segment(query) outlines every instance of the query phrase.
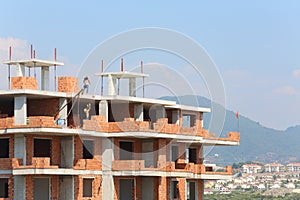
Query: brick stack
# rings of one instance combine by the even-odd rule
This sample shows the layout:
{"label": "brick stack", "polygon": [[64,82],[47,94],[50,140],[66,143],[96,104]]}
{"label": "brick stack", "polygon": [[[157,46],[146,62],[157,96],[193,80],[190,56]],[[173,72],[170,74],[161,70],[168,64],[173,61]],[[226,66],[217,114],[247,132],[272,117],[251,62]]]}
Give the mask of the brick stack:
{"label": "brick stack", "polygon": [[38,84],[37,80],[33,77],[19,76],[21,77],[12,77],[11,80],[11,88],[12,90],[17,89],[30,89],[37,90],[38,88]]}
{"label": "brick stack", "polygon": [[102,162],[100,160],[94,159],[78,159],[75,163],[75,164],[73,168],[73,169],[82,170],[101,170],[102,168]]}
{"label": "brick stack", "polygon": [[64,77],[58,77],[58,91],[61,92],[78,92],[79,90],[78,83],[78,79],[75,77],[66,76]]}

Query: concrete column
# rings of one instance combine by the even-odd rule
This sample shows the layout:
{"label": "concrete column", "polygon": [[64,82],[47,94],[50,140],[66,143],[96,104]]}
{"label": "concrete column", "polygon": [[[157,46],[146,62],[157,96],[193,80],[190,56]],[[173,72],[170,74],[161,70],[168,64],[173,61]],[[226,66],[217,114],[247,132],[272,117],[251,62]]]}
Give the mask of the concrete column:
{"label": "concrete column", "polygon": [[136,121],[144,121],[143,105],[144,104],[134,104],[134,117]]}
{"label": "concrete column", "polygon": [[74,141],[73,136],[67,136],[65,137],[61,137],[61,167],[64,168],[71,168],[73,167],[74,153]]}
{"label": "concrete column", "polygon": [[116,79],[114,78],[110,75],[108,75],[108,95],[117,95]]}
{"label": "concrete column", "polygon": [[114,190],[115,192],[114,184],[114,180],[112,174],[112,162],[114,159],[114,155],[113,150],[114,152],[114,146],[113,139],[105,138],[103,138],[102,141],[102,172],[103,170],[102,180],[104,184],[102,186],[102,199],[111,200],[115,199],[114,198]]}
{"label": "concrete column", "polygon": [[60,110],[58,119],[64,120],[64,124],[67,128],[68,123],[67,125],[67,115],[68,111],[67,106],[67,99],[65,98],[60,98],[59,101],[59,109],[63,109],[61,110]]}
{"label": "concrete column", "polygon": [[18,176],[14,176],[14,200],[26,199],[26,181],[25,176],[20,176],[16,175]]}
{"label": "concrete column", "polygon": [[72,176],[60,176],[60,199],[63,200],[74,200],[74,177]]}
{"label": "concrete column", "polygon": [[42,67],[41,70],[41,89],[44,90],[49,90],[49,80],[50,82],[49,77],[49,67]]}
{"label": "concrete column", "polygon": [[17,65],[16,69],[17,71],[17,76],[25,76],[25,66],[18,64]]}
{"label": "concrete column", "polygon": [[106,120],[107,123],[108,121],[108,102],[105,100],[101,100],[99,103],[99,115],[101,116],[105,116]]}
{"label": "concrete column", "polygon": [[163,106],[157,106],[156,109],[156,120],[160,118],[166,118],[166,114],[165,109]]}
{"label": "concrete column", "polygon": [[175,110],[173,111],[172,112],[172,124],[176,124],[179,125],[180,115],[180,110]]}
{"label": "concrete column", "polygon": [[135,98],[136,94],[136,78],[129,78],[129,96],[134,96]]}
{"label": "concrete column", "polygon": [[14,99],[14,121],[15,125],[26,125],[27,113],[27,99],[26,95],[21,95],[23,96],[15,96]]}
{"label": "concrete column", "polygon": [[16,134],[14,138],[14,158],[18,158],[23,160],[23,165],[25,165],[26,161],[26,139],[24,135],[22,134],[23,135],[18,135]]}

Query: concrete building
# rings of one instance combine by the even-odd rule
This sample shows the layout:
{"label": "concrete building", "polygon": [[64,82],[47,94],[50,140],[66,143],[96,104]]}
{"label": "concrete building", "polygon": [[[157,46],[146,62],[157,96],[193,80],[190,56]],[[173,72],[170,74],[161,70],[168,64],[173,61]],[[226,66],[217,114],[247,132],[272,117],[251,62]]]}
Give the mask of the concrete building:
{"label": "concrete building", "polygon": [[[5,61],[11,67],[16,66],[18,76],[10,78],[10,90],[0,91],[0,198],[17,200],[24,199],[29,200],[36,199],[40,200],[57,199],[63,200],[82,199],[101,199],[106,200],[121,199],[156,199],[160,200],[171,199],[203,199],[204,187],[204,180],[228,179],[232,178],[232,171],[229,165],[224,172],[215,172],[212,167],[203,165],[203,147],[210,145],[225,145],[232,146],[239,145],[239,132],[229,132],[227,138],[216,138],[202,127],[203,113],[211,111],[207,108],[179,105],[172,101],[136,97],[136,79],[148,76],[140,73],[123,72],[101,73],[100,76],[108,79],[108,95],[82,94],[78,87],[78,80],[73,77],[58,77],[55,81],[58,88],[50,92],[50,67],[63,65],[64,63],[35,59],[25,60]],[[129,85],[129,96],[119,96],[117,84],[119,79],[128,79]],[[41,84],[36,80],[36,71],[37,67],[41,73]],[[188,125],[183,125],[183,118],[189,121]]]}
{"label": "concrete building", "polygon": [[267,172],[281,172],[285,171],[285,166],[279,163],[272,163],[264,165],[264,171]]}
{"label": "concrete building", "polygon": [[261,172],[262,168],[262,166],[255,164],[244,164],[242,167],[243,173],[250,174]]}
{"label": "concrete building", "polygon": [[290,163],[286,165],[287,171],[290,172],[296,172],[300,171],[300,163],[298,162],[294,163]]}

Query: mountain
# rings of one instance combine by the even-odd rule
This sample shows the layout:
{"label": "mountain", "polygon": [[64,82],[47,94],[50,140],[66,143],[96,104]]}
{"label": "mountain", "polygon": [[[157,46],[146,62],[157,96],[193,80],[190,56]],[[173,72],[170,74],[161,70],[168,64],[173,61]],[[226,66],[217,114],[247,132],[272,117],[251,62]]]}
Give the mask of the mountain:
{"label": "mountain", "polygon": [[[300,160],[300,125],[298,126],[291,127],[283,131],[273,129],[262,126],[259,122],[254,121],[244,116],[239,115],[239,130],[241,139],[240,142],[240,146],[231,146],[207,148],[205,149],[206,153],[206,159],[220,165],[230,165],[234,163],[250,161],[255,161],[267,163],[271,162],[288,163]],[[190,96],[185,96],[175,97],[169,96],[161,97],[161,99],[172,100],[185,105],[208,107],[216,106],[217,109],[224,109],[221,105],[211,101],[205,97],[197,96]],[[228,132],[233,131],[237,131],[237,121],[235,112],[226,109],[226,117],[221,137],[226,137]],[[206,113],[204,116],[204,126],[207,130],[211,117],[211,113]],[[210,127],[210,132],[214,127]]]}

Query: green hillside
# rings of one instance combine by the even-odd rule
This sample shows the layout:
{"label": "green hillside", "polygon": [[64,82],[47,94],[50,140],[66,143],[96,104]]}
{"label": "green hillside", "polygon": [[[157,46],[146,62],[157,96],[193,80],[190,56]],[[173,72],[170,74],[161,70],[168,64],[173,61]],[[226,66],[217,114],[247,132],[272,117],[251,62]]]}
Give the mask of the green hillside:
{"label": "green hillside", "polygon": [[[284,131],[281,131],[265,127],[259,124],[259,123],[241,115],[239,115],[239,129],[241,136],[240,146],[236,147],[217,147],[206,149],[206,159],[221,165],[226,165],[239,162],[251,161],[268,162],[275,162],[286,163],[300,160],[300,126],[291,127]],[[174,100],[181,104],[204,107],[211,107],[211,102],[209,99],[202,97],[187,96],[173,97],[168,96],[166,97],[162,97],[162,99]],[[237,120],[234,112],[226,110],[226,118],[221,136],[225,137],[229,131],[237,131]],[[208,113],[204,115],[204,127],[207,129],[212,114]],[[220,105],[213,102],[213,106],[221,109],[224,108]],[[214,129],[213,127],[209,127],[210,131]]]}

